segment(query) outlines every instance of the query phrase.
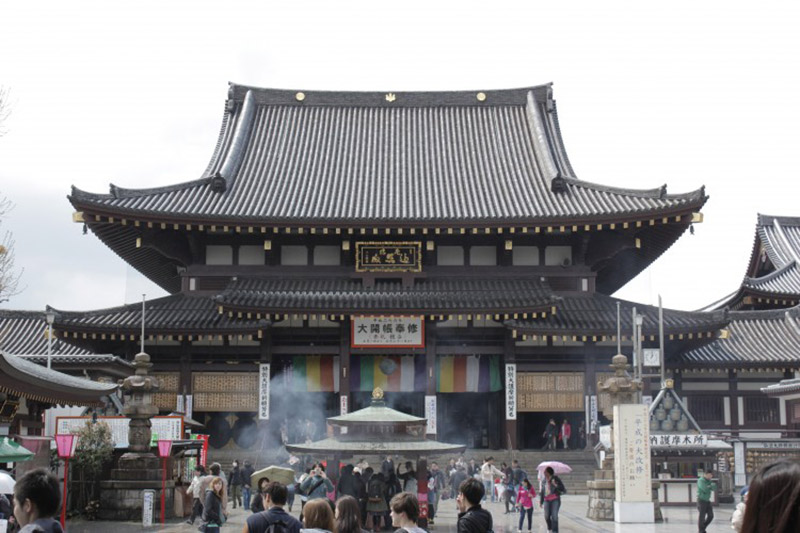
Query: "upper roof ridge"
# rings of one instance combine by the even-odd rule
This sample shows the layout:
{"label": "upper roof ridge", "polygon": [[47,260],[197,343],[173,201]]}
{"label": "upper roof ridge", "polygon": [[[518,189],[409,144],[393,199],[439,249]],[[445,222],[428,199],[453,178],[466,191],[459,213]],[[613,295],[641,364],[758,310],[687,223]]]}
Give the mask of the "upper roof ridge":
{"label": "upper roof ridge", "polygon": [[543,101],[552,97],[552,82],[543,84],[519,88],[428,91],[410,91],[406,90],[340,91],[268,88],[233,83],[229,82],[228,96],[230,101],[243,102],[247,93],[251,92],[257,105],[269,105],[334,106],[338,105],[376,107],[397,107],[456,106],[471,105],[480,106],[507,105],[525,105],[528,93],[533,93],[537,100]]}

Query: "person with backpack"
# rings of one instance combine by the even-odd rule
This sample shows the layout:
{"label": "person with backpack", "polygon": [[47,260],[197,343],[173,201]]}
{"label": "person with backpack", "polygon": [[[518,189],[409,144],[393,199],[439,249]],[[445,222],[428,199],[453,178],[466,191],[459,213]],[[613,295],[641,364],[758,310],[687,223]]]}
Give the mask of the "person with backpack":
{"label": "person with backpack", "polygon": [[254,514],[248,517],[241,533],[299,533],[302,526],[300,522],[284,510],[288,493],[286,485],[276,482],[270,482],[263,493],[255,496],[257,498],[262,498],[265,511]]}
{"label": "person with backpack", "polygon": [[480,480],[473,478],[468,478],[460,485],[458,495],[456,499],[457,506],[459,511],[457,523],[457,533],[490,533],[493,529],[493,522],[492,515],[480,506],[485,494],[484,484]]}
{"label": "person with backpack", "polygon": [[567,492],[562,482],[559,477],[555,475],[552,467],[547,467],[544,471],[544,477],[541,484],[539,497],[544,511],[544,515],[547,526],[549,532],[558,533],[558,514],[560,509],[561,495]]}
{"label": "person with backpack", "polygon": [[401,492],[393,497],[390,503],[392,526],[397,527],[394,533],[426,533],[425,530],[417,526],[417,521],[419,517],[419,503],[416,495],[406,492]]}
{"label": "person with backpack", "polygon": [[322,465],[316,463],[309,476],[300,486],[301,491],[307,496],[308,501],[320,498],[326,498],[328,493],[334,490],[333,484],[327,477]]}
{"label": "person with backpack", "polygon": [[370,515],[373,529],[376,533],[380,528],[381,516],[389,510],[385,497],[387,489],[382,473],[379,472],[372,475],[367,486],[367,520],[365,524],[368,527],[370,523]]}

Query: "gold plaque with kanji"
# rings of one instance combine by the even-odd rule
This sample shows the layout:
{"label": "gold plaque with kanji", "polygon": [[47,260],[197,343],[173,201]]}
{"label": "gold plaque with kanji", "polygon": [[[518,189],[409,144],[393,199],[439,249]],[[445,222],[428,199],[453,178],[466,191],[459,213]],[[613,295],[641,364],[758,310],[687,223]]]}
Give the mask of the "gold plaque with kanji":
{"label": "gold plaque with kanji", "polygon": [[356,272],[421,272],[422,268],[421,261],[421,242],[356,242]]}

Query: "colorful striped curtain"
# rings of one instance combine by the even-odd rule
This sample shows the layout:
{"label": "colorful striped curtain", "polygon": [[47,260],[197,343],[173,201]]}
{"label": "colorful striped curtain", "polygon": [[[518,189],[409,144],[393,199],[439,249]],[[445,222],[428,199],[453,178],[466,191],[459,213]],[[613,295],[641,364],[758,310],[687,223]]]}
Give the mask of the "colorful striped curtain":
{"label": "colorful striped curtain", "polygon": [[286,376],[290,384],[291,390],[299,392],[339,392],[339,356],[293,356],[291,366],[286,369]]}
{"label": "colorful striped curtain", "polygon": [[494,392],[502,390],[502,385],[499,356],[493,355],[481,355],[479,356],[438,356],[437,361],[437,392],[441,393],[486,392]]}
{"label": "colorful striped curtain", "polygon": [[372,391],[375,387],[379,387],[388,392],[425,392],[425,356],[387,356],[351,355],[350,362],[350,379],[351,391]]}

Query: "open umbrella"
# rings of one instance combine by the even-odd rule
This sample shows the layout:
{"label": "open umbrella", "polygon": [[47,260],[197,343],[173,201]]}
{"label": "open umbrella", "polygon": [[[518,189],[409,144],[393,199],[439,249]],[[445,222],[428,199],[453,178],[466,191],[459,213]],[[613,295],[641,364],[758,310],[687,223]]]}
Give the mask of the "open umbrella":
{"label": "open umbrella", "polygon": [[556,461],[544,461],[537,466],[538,472],[543,475],[544,471],[547,467],[551,467],[555,474],[563,474],[572,472],[572,468],[568,465],[564,463]]}
{"label": "open umbrella", "polygon": [[258,480],[263,477],[267,477],[271,481],[275,481],[287,485],[294,483],[294,479],[295,471],[289,468],[272,465],[255,472],[251,475],[251,482],[252,486],[257,486]]}
{"label": "open umbrella", "polygon": [[0,471],[0,494],[10,494],[14,493],[15,481],[12,476],[5,472]]}

